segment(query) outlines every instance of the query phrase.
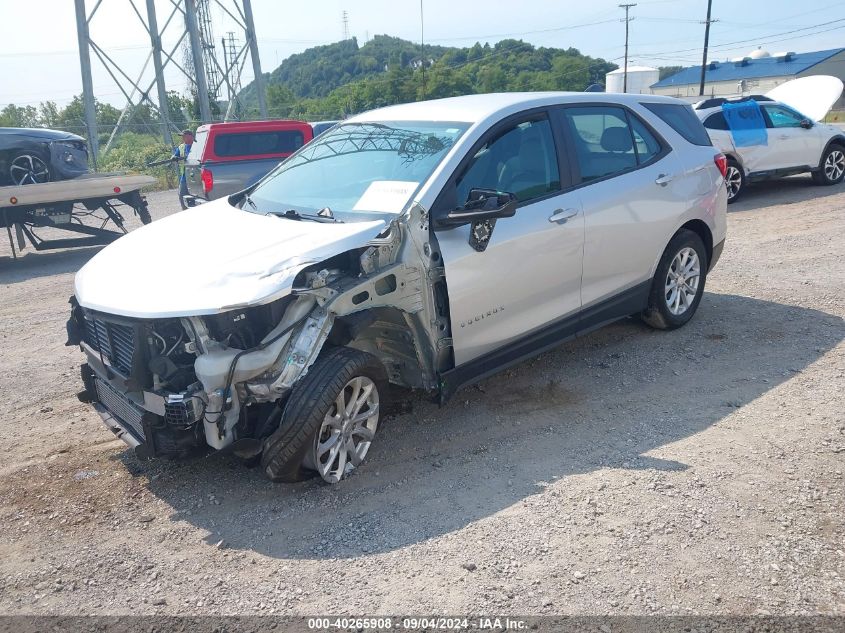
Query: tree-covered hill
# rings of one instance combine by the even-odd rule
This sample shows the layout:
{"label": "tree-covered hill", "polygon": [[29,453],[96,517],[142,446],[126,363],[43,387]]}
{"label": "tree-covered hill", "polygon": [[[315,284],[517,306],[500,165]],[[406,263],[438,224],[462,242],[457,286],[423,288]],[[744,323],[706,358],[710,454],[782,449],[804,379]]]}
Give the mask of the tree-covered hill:
{"label": "tree-covered hill", "polygon": [[[310,120],[339,118],[372,108],[403,102],[476,93],[507,91],[581,90],[593,82],[604,83],[604,75],[617,67],[613,63],[583,55],[575,48],[537,47],[519,40],[503,40],[492,46],[478,43],[468,48],[426,46],[424,57],[418,44],[387,36],[377,36],[359,48],[355,39],[309,49],[286,60],[267,77],[268,106],[272,117],[304,118]],[[258,115],[252,83],[241,92],[250,117]]]}

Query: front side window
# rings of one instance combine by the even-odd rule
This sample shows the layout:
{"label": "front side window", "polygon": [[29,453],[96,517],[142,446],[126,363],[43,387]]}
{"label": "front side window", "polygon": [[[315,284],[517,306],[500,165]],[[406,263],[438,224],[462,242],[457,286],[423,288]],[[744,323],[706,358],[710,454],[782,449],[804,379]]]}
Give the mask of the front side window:
{"label": "front side window", "polygon": [[476,152],[456,184],[458,204],[463,204],[468,198],[470,191],[477,188],[514,193],[520,202],[540,197],[560,189],[560,175],[553,135],[547,118],[521,122],[492,137]]}
{"label": "front side window", "polygon": [[763,108],[767,115],[772,127],[777,128],[800,127],[803,117],[796,112],[783,106],[773,105],[762,105]]}
{"label": "front side window", "polygon": [[353,221],[375,213],[400,213],[421,184],[427,179],[468,127],[466,123],[416,121],[412,122],[367,122],[340,124],[315,139],[281,164],[250,193],[250,204],[242,208],[261,213],[284,213],[290,210],[312,214],[327,207],[346,221]]}

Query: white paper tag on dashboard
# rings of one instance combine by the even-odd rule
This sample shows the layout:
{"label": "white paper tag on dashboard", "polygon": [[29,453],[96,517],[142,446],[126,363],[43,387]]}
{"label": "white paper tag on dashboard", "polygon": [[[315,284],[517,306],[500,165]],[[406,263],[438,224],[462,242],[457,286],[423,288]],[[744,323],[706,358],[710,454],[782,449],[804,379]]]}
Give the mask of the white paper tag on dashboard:
{"label": "white paper tag on dashboard", "polygon": [[359,211],[401,212],[418,186],[419,182],[403,181],[373,181],[354,206],[352,210]]}

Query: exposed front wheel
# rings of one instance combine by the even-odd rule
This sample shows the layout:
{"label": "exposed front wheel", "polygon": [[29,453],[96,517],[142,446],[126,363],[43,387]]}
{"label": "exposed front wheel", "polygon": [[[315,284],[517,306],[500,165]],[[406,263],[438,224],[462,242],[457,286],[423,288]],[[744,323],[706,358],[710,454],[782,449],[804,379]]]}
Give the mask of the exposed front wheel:
{"label": "exposed front wheel", "polygon": [[348,348],[335,348],[329,350],[314,363],[307,375],[294,386],[287,403],[278,429],[265,441],[262,457],[262,467],[270,480],[290,482],[309,477],[309,471],[316,472],[328,483],[336,483],[352,473],[365,459],[370,449],[381,418],[383,402],[387,394],[388,384],[385,369],[373,355]]}
{"label": "exposed front wheel", "polygon": [[831,145],[826,151],[822,159],[819,170],[813,173],[813,179],[817,184],[826,185],[832,185],[841,182],[845,176],[845,148],[838,145]]}
{"label": "exposed front wheel", "polygon": [[36,154],[32,153],[21,153],[14,157],[9,164],[9,178],[14,185],[19,185],[45,183],[51,180],[49,168],[45,162]]}
{"label": "exposed front wheel", "polygon": [[648,324],[658,329],[674,329],[683,325],[690,320],[696,311],[704,290],[708,261],[705,247],[700,237],[692,231],[684,229],[676,234],[667,246],[659,263],[653,280],[647,309],[642,315],[643,320]]}
{"label": "exposed front wheel", "polygon": [[727,201],[729,205],[737,200],[744,190],[745,184],[745,175],[740,165],[734,159],[728,159],[725,181],[727,190],[728,197]]}

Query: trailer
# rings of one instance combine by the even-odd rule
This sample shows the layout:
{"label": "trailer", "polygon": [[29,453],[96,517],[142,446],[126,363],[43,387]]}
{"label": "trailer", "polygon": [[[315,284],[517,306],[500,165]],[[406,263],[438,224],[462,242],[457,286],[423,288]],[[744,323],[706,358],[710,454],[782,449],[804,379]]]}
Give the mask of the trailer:
{"label": "trailer", "polygon": [[[123,213],[130,208],[145,225],[151,221],[145,197],[140,192],[141,188],[154,183],[156,179],[147,175],[87,174],[74,179],[45,183],[0,187],[0,228],[5,226],[14,259],[28,243],[37,251],[65,248],[106,245],[127,233]],[[37,234],[43,228],[59,229],[73,236],[45,239]]]}

